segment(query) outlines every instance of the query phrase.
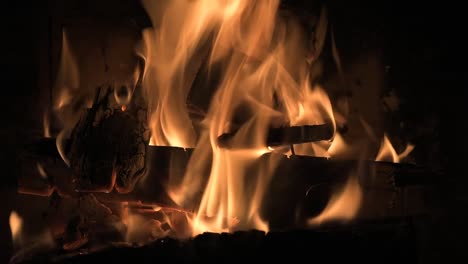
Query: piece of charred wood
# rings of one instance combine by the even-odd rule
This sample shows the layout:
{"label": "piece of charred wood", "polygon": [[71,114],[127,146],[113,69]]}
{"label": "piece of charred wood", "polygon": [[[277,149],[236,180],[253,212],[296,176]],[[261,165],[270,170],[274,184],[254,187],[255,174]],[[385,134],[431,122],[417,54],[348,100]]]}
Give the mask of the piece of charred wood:
{"label": "piece of charred wood", "polygon": [[92,107],[85,112],[73,131],[69,140],[69,158],[75,184],[78,191],[109,192],[115,187],[120,192],[129,192],[146,170],[145,158],[149,139],[149,131],[146,125],[146,107],[136,100],[132,100],[129,105],[119,107],[113,102],[115,90],[111,87],[99,89],[97,93]]}
{"label": "piece of charred wood", "polygon": [[[331,125],[323,124],[321,125],[313,125],[295,126],[287,127],[269,128],[264,146],[268,146],[272,147],[279,146],[285,146],[310,142],[314,142],[333,139],[333,129]],[[252,143],[245,139],[236,140],[236,132],[231,133],[225,133],[218,137],[218,145],[224,148],[247,148],[252,147]]]}
{"label": "piece of charred wood", "polygon": [[[391,176],[393,184],[398,187],[414,185],[428,185],[435,184],[438,180],[442,179],[443,172],[434,171],[427,167],[409,164],[373,161],[371,160],[342,160],[317,157],[294,155],[288,158],[284,155],[276,153],[265,154],[268,155],[280,155],[283,157],[279,163],[279,168],[287,168],[295,174],[307,176],[307,173],[311,171],[318,172],[313,178],[314,183],[318,184],[327,181],[334,181],[333,175],[349,175],[350,170],[356,168],[359,164],[363,164],[367,167],[372,169],[376,173],[376,177],[383,175]],[[158,182],[162,185],[166,184],[170,173],[176,176],[182,177],[185,172],[187,164],[194,149],[162,146],[148,146],[146,158],[147,167],[147,172],[141,180],[149,181],[151,186],[151,192],[158,191],[162,191],[157,188]],[[49,139],[40,140],[37,146],[27,148],[37,150],[36,154],[44,152],[44,149],[54,149],[51,145],[55,146],[55,140]],[[43,168],[47,171],[53,171],[52,169],[56,167],[66,167],[58,154],[46,151],[56,162],[48,164]],[[38,155],[31,154],[24,157],[24,162],[38,157]],[[134,189],[141,189],[137,184]],[[67,173],[65,169],[60,172]],[[30,177],[38,177],[38,175],[29,176]]]}
{"label": "piece of charred wood", "polygon": [[[430,209],[433,196],[431,188],[444,178],[442,173],[412,164],[402,164],[364,160],[338,160],[325,158],[295,155],[288,157],[279,153],[266,153],[256,163],[260,166],[267,164],[272,159],[276,159],[277,165],[273,174],[269,176],[269,181],[264,187],[263,201],[260,207],[262,218],[269,222],[271,228],[280,229],[294,227],[304,224],[309,219],[320,214],[329,203],[331,198],[340,193],[346,185],[350,177],[356,177],[362,197],[359,207],[359,213],[355,218],[371,219],[385,217],[396,217],[426,214]],[[139,201],[148,204],[192,212],[196,212],[203,193],[204,187],[197,191],[193,199],[181,205],[177,205],[170,199],[167,190],[169,179],[184,177],[193,149],[171,147],[149,146],[146,161],[148,168],[147,172],[134,187],[130,193],[120,193],[115,190],[109,193],[95,193],[96,198],[104,203],[135,202]],[[258,168],[247,168],[246,174],[251,176],[245,178],[245,186],[255,186],[258,176]],[[200,175],[200,182],[206,182],[210,173]],[[54,177],[59,179],[66,175],[58,175]],[[246,198],[251,194],[246,193]],[[47,166],[46,170],[51,171]]]}

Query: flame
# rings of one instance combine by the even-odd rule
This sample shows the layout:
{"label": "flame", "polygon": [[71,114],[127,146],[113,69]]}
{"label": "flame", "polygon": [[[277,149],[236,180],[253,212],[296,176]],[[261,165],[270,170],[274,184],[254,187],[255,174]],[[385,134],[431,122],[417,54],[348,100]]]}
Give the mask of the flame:
{"label": "flame", "polygon": [[404,159],[414,150],[415,146],[412,144],[408,144],[403,152],[398,155],[398,158],[400,161]]}
{"label": "flame", "polygon": [[341,154],[346,152],[350,147],[345,141],[341,135],[342,134],[336,133],[332,142],[332,143],[328,149],[328,152],[331,157],[338,156]]}
{"label": "flame", "polygon": [[[308,224],[311,226],[315,226],[330,221],[348,221],[353,219],[359,211],[363,196],[360,184],[359,183],[358,177],[360,170],[358,169],[357,173],[352,173],[348,178],[346,183],[342,189],[338,192],[333,193],[332,197],[323,211],[319,215],[308,220]],[[340,133],[335,133],[334,139],[327,151],[330,157],[339,157],[343,156],[347,157],[354,153],[356,147],[346,142]]]}
{"label": "flame", "polygon": [[65,144],[67,136],[67,134],[70,132],[66,129],[64,130],[62,130],[58,135],[56,139],[56,147],[62,159],[68,167],[70,166],[70,162],[65,152]]}
{"label": "flame", "polygon": [[322,213],[308,221],[308,225],[318,225],[325,222],[330,221],[345,221],[353,219],[355,217],[359,210],[362,198],[362,191],[357,178],[356,175],[351,175],[349,178],[342,191],[333,195],[330,201]]}
{"label": "flame", "polygon": [[10,214],[9,218],[9,222],[13,243],[15,244],[19,243],[19,242],[21,238],[21,232],[23,223],[23,219],[14,211],[13,210]]}
{"label": "flame", "polygon": [[162,237],[167,236],[168,232],[163,230],[161,227],[161,222],[148,218],[142,216],[137,214],[128,214],[125,220],[125,223],[127,227],[125,239],[128,242],[133,242],[150,241],[154,237]]}
{"label": "flame", "polygon": [[384,135],[379,152],[378,153],[376,159],[376,161],[384,161],[396,163],[399,163],[400,160],[398,155],[388,138],[387,135]]}
{"label": "flame", "polygon": [[[152,131],[150,144],[189,147],[195,147],[182,182],[169,182],[168,194],[179,205],[189,202],[203,189],[203,194],[195,217],[191,219],[194,235],[207,231],[221,232],[245,228],[253,228],[268,231],[268,224],[261,220],[259,211],[265,190],[281,155],[265,155],[273,150],[265,144],[269,128],[275,126],[327,124],[336,129],[331,103],[325,91],[319,85],[313,85],[309,71],[308,54],[304,33],[298,22],[279,16],[279,0],[257,1],[226,0],[222,1],[201,0],[197,1],[171,1],[162,3],[154,1],[144,1],[144,5],[156,29],[143,31],[143,44],[136,50],[145,61],[143,84],[149,97],[151,115],[149,123]],[[202,124],[203,128],[199,135],[195,135],[186,105],[188,91],[202,61],[208,58],[209,68],[220,67],[220,80]],[[301,153],[313,154],[320,151],[325,154],[330,142],[326,144],[303,144]],[[219,147],[218,138],[225,133],[234,134],[231,141],[233,148]],[[209,171],[209,177],[205,183],[202,179],[205,171]]]}
{"label": "flame", "polygon": [[200,55],[198,44],[209,35],[211,29],[216,26],[216,22],[219,18],[223,7],[229,12],[233,12],[233,1],[225,1],[224,7],[220,1],[202,0],[204,1],[142,1],[156,29],[143,31],[143,43],[137,51],[145,61],[145,68],[143,72],[143,85],[148,96],[150,111],[151,145],[190,147],[195,147],[196,135],[189,118],[186,103],[187,96],[192,82],[202,61],[206,57]]}
{"label": "flame", "polygon": [[376,161],[384,161],[389,162],[398,163],[403,159],[405,158],[414,150],[415,146],[411,144],[407,144],[406,148],[405,149],[402,153],[398,154],[391,143],[387,136],[388,135],[384,135],[381,145],[376,158]]}
{"label": "flame", "polygon": [[78,88],[80,84],[79,73],[77,61],[71,50],[71,49],[67,32],[64,28],[62,34],[62,42],[61,57],[57,81],[56,79],[56,84],[59,94],[55,102],[55,108],[58,109],[62,108],[70,103],[72,98],[72,91]]}
{"label": "flame", "polygon": [[155,238],[160,238],[169,236],[179,238],[185,238],[190,237],[188,212],[172,208],[157,206],[159,205],[145,204],[138,202],[124,202],[121,214],[122,218],[122,223],[127,227],[123,229],[126,241],[131,243],[148,241]]}
{"label": "flame", "polygon": [[43,115],[43,133],[45,138],[49,138],[51,137],[50,130],[50,125],[49,116],[47,111],[45,111]]}
{"label": "flame", "polygon": [[47,174],[44,168],[41,163],[37,162],[39,163],[36,163],[36,165],[38,172],[41,177],[45,179],[47,178]]}

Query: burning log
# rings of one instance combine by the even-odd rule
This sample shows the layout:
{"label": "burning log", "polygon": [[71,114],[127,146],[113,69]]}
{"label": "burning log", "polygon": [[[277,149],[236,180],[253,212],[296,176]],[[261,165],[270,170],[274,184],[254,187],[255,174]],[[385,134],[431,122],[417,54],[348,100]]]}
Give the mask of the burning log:
{"label": "burning log", "polygon": [[[275,147],[275,146],[299,144],[303,143],[321,141],[326,140],[330,140],[333,136],[333,129],[331,125],[323,124],[321,125],[310,125],[286,127],[274,128],[270,128],[266,139],[265,146]],[[218,137],[218,142],[219,146],[226,148],[249,148],[249,143],[233,143],[236,132],[232,133],[226,133]]]}
{"label": "burning log", "polygon": [[97,91],[92,108],[88,109],[84,116],[74,128],[69,142],[70,146],[69,156],[77,190],[82,191],[100,191],[109,192],[115,187],[121,192],[129,192],[146,170],[145,157],[149,140],[149,132],[146,126],[146,108],[132,100],[129,106],[123,105],[120,110],[112,107],[114,89],[110,87],[105,89],[105,93],[101,96],[101,88]]}
{"label": "burning log", "polygon": [[[427,207],[425,203],[427,189],[441,178],[441,173],[432,171],[424,167],[411,164],[401,164],[386,162],[347,160],[337,160],[324,158],[294,155],[289,158],[279,153],[269,153],[260,158],[266,160],[272,155],[279,155],[280,161],[267,187],[263,204],[263,214],[273,227],[281,228],[295,226],[297,222],[298,210],[301,212],[299,218],[305,220],[321,212],[329,200],[333,190],[345,184],[350,174],[359,167],[359,181],[364,192],[369,192],[376,197],[365,201],[362,213],[368,217],[372,218],[376,215],[390,216],[398,216],[424,213]],[[173,147],[148,146],[146,161],[148,165],[147,174],[141,178],[142,184],[136,184],[130,193],[122,193],[114,191],[108,193],[95,193],[96,197],[104,203],[122,201],[140,201],[146,204],[151,204],[189,211],[195,211],[202,193],[190,204],[184,204],[184,209],[177,205],[169,198],[166,188],[169,177],[182,177],[185,173],[187,164],[193,150]],[[52,144],[54,140],[45,140],[38,144],[43,147],[27,148],[37,150],[42,153],[44,149],[49,149],[44,142]],[[63,162],[49,163],[45,169],[50,172],[54,166],[64,166]],[[60,179],[69,177],[65,174],[54,177]],[[207,175],[201,175],[200,181],[206,181]],[[60,186],[55,187],[60,191]],[[56,157],[58,162],[60,158]]]}

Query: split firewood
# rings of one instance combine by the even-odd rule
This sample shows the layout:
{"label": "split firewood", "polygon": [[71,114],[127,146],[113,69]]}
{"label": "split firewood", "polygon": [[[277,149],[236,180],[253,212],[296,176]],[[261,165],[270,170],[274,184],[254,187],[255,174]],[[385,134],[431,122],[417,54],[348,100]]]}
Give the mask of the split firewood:
{"label": "split firewood", "polygon": [[117,106],[114,99],[114,87],[98,88],[92,107],[85,112],[74,129],[69,140],[69,146],[70,150],[68,154],[75,184],[78,191],[109,192],[115,187],[120,192],[129,192],[146,170],[145,158],[149,139],[149,131],[146,125],[146,106],[137,98],[132,98],[128,105]]}
{"label": "split firewood", "polygon": [[[298,210],[301,210],[301,218],[306,219],[313,216],[322,211],[332,195],[342,189],[350,175],[354,173],[359,177],[359,183],[363,192],[369,192],[363,196],[368,198],[364,199],[361,214],[369,218],[381,216],[392,216],[420,214],[427,210],[427,202],[431,187],[444,179],[443,172],[434,171],[427,167],[410,164],[403,164],[365,160],[342,160],[305,156],[293,155],[289,157],[282,154],[273,152],[265,154],[258,162],[268,161],[272,155],[277,155],[278,164],[265,189],[264,200],[261,207],[265,218],[270,222],[272,227],[282,228],[294,226],[297,220]],[[116,191],[108,193],[95,193],[96,198],[106,204],[113,202],[135,202],[140,201],[146,204],[153,204],[188,211],[196,211],[203,193],[203,187],[192,201],[187,201],[182,208],[172,201],[167,193],[167,183],[169,178],[176,177],[184,177],[193,149],[187,149],[172,147],[148,146],[147,155],[148,172],[129,193],[120,193]],[[252,177],[246,177],[246,185],[256,184],[255,168],[251,173]],[[200,180],[205,183],[210,174],[200,175]]]}

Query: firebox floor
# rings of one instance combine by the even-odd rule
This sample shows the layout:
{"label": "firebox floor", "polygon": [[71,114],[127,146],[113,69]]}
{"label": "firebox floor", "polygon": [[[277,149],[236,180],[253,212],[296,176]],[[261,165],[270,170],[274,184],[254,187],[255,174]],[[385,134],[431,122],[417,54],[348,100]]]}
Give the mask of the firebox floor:
{"label": "firebox floor", "polygon": [[285,259],[292,262],[312,262],[319,263],[323,262],[358,263],[417,263],[417,242],[413,231],[407,225],[381,229],[363,230],[356,229],[336,230],[295,230],[265,233],[257,230],[241,231],[229,234],[205,233],[188,240],[181,240],[169,238],[159,239],[142,246],[129,245],[115,245],[91,252],[81,251],[73,254],[61,252],[48,252],[21,260],[17,259],[11,262],[18,263],[154,263],[161,261],[169,261],[173,263],[223,262],[258,261],[264,262]]}

